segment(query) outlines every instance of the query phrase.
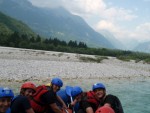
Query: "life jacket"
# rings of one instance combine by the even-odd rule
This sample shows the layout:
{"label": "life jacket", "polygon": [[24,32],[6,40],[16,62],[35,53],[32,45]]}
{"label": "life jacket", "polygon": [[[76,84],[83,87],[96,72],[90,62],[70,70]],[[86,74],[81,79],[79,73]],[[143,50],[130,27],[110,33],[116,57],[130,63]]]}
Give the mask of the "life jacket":
{"label": "life jacket", "polygon": [[46,110],[47,106],[47,105],[42,102],[40,98],[41,98],[41,97],[44,93],[48,92],[48,90],[46,86],[44,85],[40,86],[39,85],[36,89],[36,91],[33,95],[32,99],[30,99],[30,102],[31,106],[35,112],[36,113],[42,113]]}
{"label": "life jacket", "polygon": [[95,105],[98,109],[99,103],[99,101],[95,98],[94,93],[93,91],[90,91],[86,93],[87,95],[87,101],[90,103],[96,104]]}

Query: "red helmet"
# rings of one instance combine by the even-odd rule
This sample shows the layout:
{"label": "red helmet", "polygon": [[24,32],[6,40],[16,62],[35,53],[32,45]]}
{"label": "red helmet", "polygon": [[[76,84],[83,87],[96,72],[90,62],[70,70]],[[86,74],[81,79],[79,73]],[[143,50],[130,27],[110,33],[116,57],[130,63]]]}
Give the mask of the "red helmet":
{"label": "red helmet", "polygon": [[36,91],[36,87],[35,84],[34,84],[31,82],[24,82],[26,83],[22,84],[21,89],[29,89],[27,88],[32,89],[35,91]]}
{"label": "red helmet", "polygon": [[101,106],[103,107],[98,108],[95,113],[115,113],[113,109],[111,107],[105,106]]}

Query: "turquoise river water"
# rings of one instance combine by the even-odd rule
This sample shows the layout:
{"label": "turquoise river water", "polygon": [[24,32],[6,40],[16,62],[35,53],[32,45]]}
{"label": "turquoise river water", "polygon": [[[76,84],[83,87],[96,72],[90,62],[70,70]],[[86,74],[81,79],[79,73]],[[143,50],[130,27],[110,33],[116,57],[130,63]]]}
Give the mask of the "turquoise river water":
{"label": "turquoise river water", "polygon": [[112,94],[118,96],[121,101],[122,105],[124,109],[124,113],[150,113],[150,78],[138,78],[134,79],[134,77],[131,81],[131,79],[120,80],[120,79],[115,80],[111,80],[111,78],[108,82],[108,80],[89,79],[91,80],[82,80],[74,82],[73,81],[69,84],[72,84],[77,85],[82,84],[82,87],[86,90],[92,89],[91,88],[92,84],[97,82],[101,82],[105,84],[107,92],[107,94]]}
{"label": "turquoise river water", "polygon": [[[85,91],[90,90],[91,90],[92,86],[92,84],[99,82],[101,82],[106,85],[107,94],[112,94],[118,96],[122,104],[124,111],[124,113],[150,113],[150,79],[149,77],[143,78],[145,77],[138,77],[140,78],[136,78],[122,79],[116,78],[112,80],[113,79],[78,79],[64,80],[64,86],[69,85],[77,85],[82,87]],[[14,91],[15,93],[19,93],[21,83],[17,83],[17,85],[11,82],[11,84],[5,84],[7,83],[2,84],[2,81],[1,84],[2,86],[6,86],[11,87]],[[45,84],[46,82],[43,83],[35,82],[37,85],[40,84]]]}

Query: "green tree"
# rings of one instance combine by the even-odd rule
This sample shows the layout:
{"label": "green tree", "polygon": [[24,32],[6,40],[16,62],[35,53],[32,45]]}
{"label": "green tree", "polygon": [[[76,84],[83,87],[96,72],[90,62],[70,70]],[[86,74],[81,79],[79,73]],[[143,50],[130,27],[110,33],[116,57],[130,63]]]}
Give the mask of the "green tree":
{"label": "green tree", "polygon": [[41,42],[41,38],[38,34],[35,42]]}

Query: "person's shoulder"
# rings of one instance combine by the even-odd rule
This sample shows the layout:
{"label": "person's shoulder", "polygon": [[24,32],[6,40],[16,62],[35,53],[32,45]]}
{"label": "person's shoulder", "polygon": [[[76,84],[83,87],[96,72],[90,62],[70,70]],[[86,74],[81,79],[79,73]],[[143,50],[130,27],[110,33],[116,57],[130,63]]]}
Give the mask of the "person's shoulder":
{"label": "person's shoulder", "polygon": [[24,103],[29,102],[29,100],[26,96],[18,95],[19,96],[15,96],[17,97],[13,99],[11,103],[13,105],[15,105],[19,103],[20,104],[26,102]]}
{"label": "person's shoulder", "polygon": [[55,96],[57,94],[51,90],[49,90],[42,95],[43,96]]}
{"label": "person's shoulder", "polygon": [[14,100],[28,100],[28,98],[27,97],[22,95],[18,95]]}
{"label": "person's shoulder", "polygon": [[112,101],[119,104],[120,102],[119,98],[117,96],[110,94],[105,97],[108,98],[112,100],[114,100]]}
{"label": "person's shoulder", "polygon": [[116,96],[111,94],[107,94],[109,95],[106,95],[106,97],[117,98],[119,97]]}
{"label": "person's shoulder", "polygon": [[61,89],[56,93],[61,92],[66,92],[66,89]]}
{"label": "person's shoulder", "polygon": [[57,93],[57,95],[66,95],[67,94],[65,89],[60,89]]}
{"label": "person's shoulder", "polygon": [[111,100],[112,100],[113,103],[112,104],[113,106],[112,107],[115,111],[115,113],[124,113],[123,110],[122,105],[119,98],[117,96],[109,94],[109,95],[106,96]]}

